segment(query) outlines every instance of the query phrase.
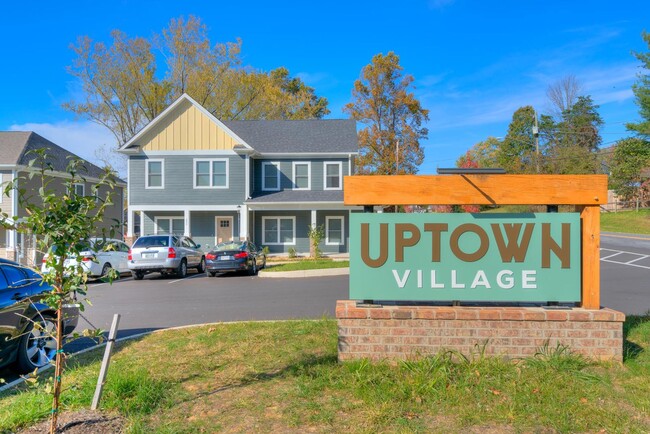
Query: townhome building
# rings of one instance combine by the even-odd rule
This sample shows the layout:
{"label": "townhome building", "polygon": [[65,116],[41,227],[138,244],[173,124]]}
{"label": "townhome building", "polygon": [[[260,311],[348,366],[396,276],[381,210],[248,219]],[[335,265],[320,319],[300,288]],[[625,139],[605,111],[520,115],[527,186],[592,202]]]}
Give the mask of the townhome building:
{"label": "townhome building", "polygon": [[[85,180],[74,184],[74,194],[85,196],[106,197],[108,191],[103,188],[94,194],[93,188],[103,173],[103,169],[81,158],[49,140],[32,131],[1,131],[0,139],[0,218],[11,224],[14,217],[20,218],[26,216],[26,211],[20,202],[19,191],[23,191],[26,197],[33,197],[41,186],[41,179],[37,176],[29,178],[29,174],[39,170],[37,166],[30,166],[30,161],[37,157],[32,151],[45,150],[49,167],[46,173],[49,178],[49,188],[61,194],[68,194],[66,183],[70,176],[66,171],[70,159],[75,158],[83,161],[77,174]],[[18,232],[12,229],[6,229],[0,225],[0,258],[15,260],[26,265],[33,265],[38,262],[44,253],[37,250],[34,238],[31,234]],[[125,196],[126,182],[118,178],[112,193],[113,205],[109,206],[104,215],[104,220],[96,229],[96,235],[101,235],[103,229],[114,229],[116,238],[122,237],[123,207]],[[14,186],[5,194],[5,188],[9,185]]]}
{"label": "townhome building", "polygon": [[249,239],[262,246],[268,246],[270,253],[285,253],[292,249],[299,253],[309,252],[309,227],[323,226],[326,237],[320,247],[324,253],[348,253],[349,214],[356,209],[343,206],[343,177],[354,173],[354,158],[358,152],[356,126],[354,120],[321,120],[271,121],[267,120],[221,121],[185,93],[119,149],[128,157],[128,215],[127,240],[145,234],[168,233],[190,236],[205,249],[224,241]]}

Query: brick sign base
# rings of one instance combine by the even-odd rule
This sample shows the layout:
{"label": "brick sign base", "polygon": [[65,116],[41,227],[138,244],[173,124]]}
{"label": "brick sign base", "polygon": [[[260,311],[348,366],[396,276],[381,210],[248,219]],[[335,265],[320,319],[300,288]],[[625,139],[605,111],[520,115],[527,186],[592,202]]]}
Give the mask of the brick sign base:
{"label": "brick sign base", "polygon": [[339,335],[338,353],[340,361],[363,359],[379,360],[392,359],[412,359],[452,349],[469,356],[477,346],[484,346],[486,355],[514,358],[531,356],[547,342],[552,349],[559,343],[567,346],[573,351],[594,359],[622,361],[623,336],[622,327],[625,317],[623,313],[609,309],[589,310],[578,308],[567,310],[553,310],[535,307],[450,307],[428,306],[396,306],[362,307],[356,301],[338,300],[336,310]]}

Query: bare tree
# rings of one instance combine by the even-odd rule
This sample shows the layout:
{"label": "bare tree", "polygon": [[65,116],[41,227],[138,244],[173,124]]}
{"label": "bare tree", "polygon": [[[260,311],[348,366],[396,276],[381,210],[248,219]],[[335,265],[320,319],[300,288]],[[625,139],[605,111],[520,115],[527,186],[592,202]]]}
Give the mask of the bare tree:
{"label": "bare tree", "polygon": [[571,108],[576,102],[578,97],[583,89],[583,85],[579,81],[574,75],[568,75],[548,86],[546,94],[551,104],[550,113],[556,118],[560,118],[563,112]]}

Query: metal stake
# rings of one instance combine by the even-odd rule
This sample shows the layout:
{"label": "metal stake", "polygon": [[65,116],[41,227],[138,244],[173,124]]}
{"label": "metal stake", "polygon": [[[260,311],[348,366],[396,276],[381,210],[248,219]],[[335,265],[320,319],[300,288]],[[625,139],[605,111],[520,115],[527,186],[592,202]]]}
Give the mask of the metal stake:
{"label": "metal stake", "polygon": [[98,408],[106,378],[111,356],[113,346],[117,332],[120,316],[120,314],[114,314],[113,320],[109,334],[109,335],[97,383],[96,388],[91,407],[92,411]]}

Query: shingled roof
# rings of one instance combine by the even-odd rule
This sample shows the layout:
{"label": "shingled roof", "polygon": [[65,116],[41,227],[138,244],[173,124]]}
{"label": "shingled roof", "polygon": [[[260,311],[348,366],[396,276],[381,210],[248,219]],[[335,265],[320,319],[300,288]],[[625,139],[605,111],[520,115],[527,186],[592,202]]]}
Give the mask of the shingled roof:
{"label": "shingled roof", "polygon": [[262,120],[228,121],[222,122],[259,153],[354,153],[358,151],[356,124],[354,120],[319,120]]}
{"label": "shingled roof", "polygon": [[[34,159],[34,155],[30,154],[29,151],[40,149],[47,148],[48,162],[52,164],[54,170],[60,172],[65,172],[70,158],[77,158],[84,161],[85,173],[81,173],[82,176],[98,178],[103,174],[103,170],[97,166],[81,158],[58,145],[31,131],[0,131],[0,164],[5,165],[15,165],[24,166],[28,165],[29,161]],[[124,183],[123,180],[118,179],[117,182]]]}

